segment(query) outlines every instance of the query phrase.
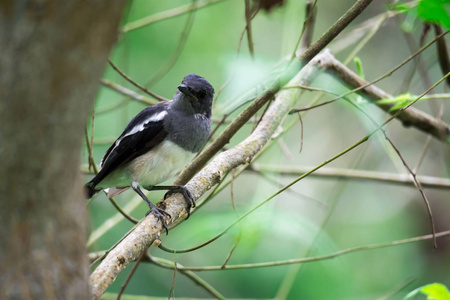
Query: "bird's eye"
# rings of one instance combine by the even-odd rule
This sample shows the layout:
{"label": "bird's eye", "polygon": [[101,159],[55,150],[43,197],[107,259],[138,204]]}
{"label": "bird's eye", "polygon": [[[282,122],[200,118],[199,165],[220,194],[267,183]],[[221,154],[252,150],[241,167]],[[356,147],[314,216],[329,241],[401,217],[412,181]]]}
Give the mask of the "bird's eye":
{"label": "bird's eye", "polygon": [[200,98],[204,98],[206,96],[206,92],[202,91],[201,90],[198,94],[198,95]]}

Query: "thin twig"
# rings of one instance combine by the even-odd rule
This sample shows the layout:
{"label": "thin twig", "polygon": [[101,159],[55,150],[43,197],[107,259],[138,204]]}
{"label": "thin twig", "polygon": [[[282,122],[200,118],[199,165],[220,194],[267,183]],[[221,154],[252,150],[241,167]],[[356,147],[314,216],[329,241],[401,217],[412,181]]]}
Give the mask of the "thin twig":
{"label": "thin twig", "polygon": [[[346,67],[332,56],[329,51],[325,51],[322,59],[319,64],[320,67],[326,70],[334,73],[348,85],[352,87],[366,87],[362,91],[366,96],[382,109],[392,115],[395,115],[406,126],[412,125],[418,129],[430,134],[445,143],[450,143],[450,126],[442,121],[434,118],[431,116],[415,108],[409,108],[407,111],[403,110],[391,110],[394,104],[388,103],[377,103],[377,100],[386,98],[390,98],[394,97],[373,85],[371,86],[365,81],[359,78],[358,75]],[[305,111],[312,107],[317,107],[317,105],[310,105],[305,109],[301,109],[301,111]],[[415,98],[418,101],[424,97],[422,94],[421,97]],[[321,105],[327,104],[329,102],[323,102]],[[290,113],[294,113],[298,110],[294,110]],[[348,93],[341,96],[346,97]]]}
{"label": "thin twig", "polygon": [[306,62],[310,60],[322,50],[341,32],[359,15],[363,12],[368,5],[373,1],[371,0],[358,0],[345,14],[340,17],[338,21],[334,24],[312,45],[300,56],[300,61]]}
{"label": "thin twig", "polygon": [[[274,185],[279,188],[281,188],[285,185],[281,182],[276,180],[277,179],[272,178],[267,174],[265,172],[261,172],[257,171],[257,168],[254,168],[252,163],[246,170],[251,171],[258,172],[260,178],[261,178]],[[323,203],[318,200],[298,192],[293,189],[287,189],[286,192],[294,195],[299,198],[304,198],[314,204],[320,207],[321,208],[325,208],[327,205]]]}
{"label": "thin twig", "polygon": [[250,4],[250,0],[245,0],[245,11],[246,27],[248,43],[249,51],[252,57],[254,57],[254,47],[252,33],[252,29],[251,25],[252,15]]}
{"label": "thin twig", "polygon": [[[88,150],[89,156],[89,164],[88,168],[92,167],[95,175],[98,173],[97,165],[96,164],[93,157],[93,148],[92,144],[93,138],[93,126],[92,124],[91,133],[91,142],[89,141],[87,133],[87,127],[85,133],[86,145]],[[128,215],[119,205],[115,200],[113,197],[107,197],[109,200],[113,205],[119,212],[121,214],[132,223],[137,224],[138,220]],[[92,118],[92,123],[94,122],[94,118]],[[107,195],[105,191],[103,192]],[[93,110],[93,114],[94,116],[94,112]]]}
{"label": "thin twig", "polygon": [[417,173],[425,158],[426,154],[427,153],[432,140],[432,136],[430,135],[428,135],[423,147],[423,149],[421,152],[421,154],[417,163],[413,170],[414,173]]}
{"label": "thin twig", "polygon": [[173,259],[174,265],[174,272],[172,282],[171,288],[169,292],[168,300],[170,300],[171,295],[173,299],[173,300],[175,299],[174,295],[175,289],[176,278],[177,270],[176,253],[174,253],[174,261]]}
{"label": "thin twig", "polygon": [[189,12],[193,10],[197,10],[204,7],[224,1],[225,0],[211,0],[198,3],[194,5],[188,4],[165,11],[152,15],[143,18],[129,23],[122,28],[121,33],[126,33],[136,29],[141,28],[156,22],[178,16]]}
{"label": "thin twig", "polygon": [[[222,236],[231,228],[254,211],[277,196],[296,183],[306,177],[333,161],[347,153],[356,148],[367,141],[370,137],[379,131],[383,129],[383,127],[397,117],[396,113],[397,114],[401,113],[402,109],[401,109],[392,116],[364,137],[354,144],[346,149],[300,176],[255,206],[240,217],[216,235],[210,239],[192,248],[177,250],[178,253],[185,252],[189,252],[203,247],[208,245]],[[444,80],[450,73],[440,79],[436,84],[435,84],[423,93],[408,106],[403,109],[407,109],[411,105],[418,101],[420,98],[431,90]],[[431,220],[433,220],[431,215]],[[420,191],[423,192],[423,189]],[[433,226],[434,229],[434,223]]]}
{"label": "thin twig", "polygon": [[409,278],[408,278],[404,281],[399,284],[398,284],[390,291],[386,294],[376,300],[388,300],[396,298],[397,297],[393,297],[402,290],[406,288],[409,285],[417,279],[415,279],[411,277]]}
{"label": "thin twig", "polygon": [[196,8],[195,10],[196,4],[196,0],[192,0],[191,7],[192,5],[192,11],[191,9],[184,25],[177,45],[175,50],[167,61],[158,70],[151,78],[146,84],[147,87],[151,87],[165,76],[171,69],[175,64],[184,48],[194,23]]}
{"label": "thin twig", "polygon": [[[235,74],[232,74],[227,80],[220,88],[216,94],[215,95],[213,101],[213,110],[215,110],[215,104],[218,98],[224,89],[230,84],[233,79]],[[239,58],[240,52],[241,47],[243,38],[245,33],[247,29],[247,23],[241,33],[238,43],[238,44],[235,61],[236,60]],[[258,6],[255,10],[252,16],[251,15],[251,20],[253,20],[253,19],[257,14],[259,12],[260,6]]]}
{"label": "thin twig", "polygon": [[97,168],[92,155],[92,146],[89,140],[88,132],[87,131],[87,127],[85,127],[85,139],[86,145],[88,152],[88,168],[90,171],[91,167],[96,175],[98,172]]}
{"label": "thin twig", "polygon": [[[417,65],[420,76],[422,79],[423,85],[425,88],[431,85],[431,81],[421,55],[420,54],[415,57],[416,65]],[[406,40],[408,46],[411,52],[413,53],[417,51],[417,48],[413,34],[407,31],[400,29],[401,32],[404,36]],[[395,19],[397,22],[398,28],[402,28],[401,27],[399,16],[396,16]],[[411,76],[411,81],[413,77],[414,76]],[[416,72],[412,72],[413,75]],[[408,89],[404,90],[407,91]],[[411,70],[414,71],[414,69]]]}
{"label": "thin twig", "polygon": [[301,43],[301,51],[308,48],[311,45],[312,41],[315,22],[317,9],[315,7],[317,1],[311,2],[313,1],[309,0],[306,2],[305,9],[305,14],[307,17],[306,23],[305,25],[306,29],[303,38],[301,38],[302,42]]}
{"label": "thin twig", "polygon": [[[211,266],[189,267],[178,267],[178,271],[214,271],[227,270],[248,269],[253,268],[272,267],[293,264],[315,262],[330,259],[340,256],[356,252],[384,248],[433,239],[433,235],[429,234],[390,242],[368,245],[350,248],[334,252],[329,254],[311,257],[292,259],[277,261],[258,263],[227,265],[223,269],[221,265]],[[436,233],[436,238],[450,236],[450,230]]]}
{"label": "thin twig", "polygon": [[95,115],[95,102],[92,107],[91,127],[90,145],[89,150],[89,169],[93,168],[96,173],[98,173],[98,171],[96,169],[96,168],[93,157],[93,141],[94,133]]}
{"label": "thin twig", "polygon": [[193,281],[207,292],[217,299],[226,300],[226,298],[222,295],[213,287],[197,275],[190,271],[186,271],[183,266],[178,263],[175,263],[169,260],[158,257],[147,255],[146,258],[146,262],[150,262],[161,267],[171,269],[177,269],[180,273],[184,275]]}
{"label": "thin twig", "polygon": [[[310,175],[312,176],[327,179],[325,178],[342,179],[367,180],[378,182],[400,185],[410,186],[414,185],[409,175],[392,173],[360,170],[333,168],[323,168]],[[311,169],[310,167],[296,166],[281,166],[252,164],[252,168],[256,171],[263,172],[281,174],[281,175],[298,176],[306,172]],[[450,189],[450,179],[438,177],[424,176],[418,176],[418,179],[421,183],[423,187],[441,189]]]}
{"label": "thin twig", "polygon": [[332,103],[349,95],[353,93],[364,89],[370,86],[383,79],[392,75],[396,71],[411,60],[418,55],[427,48],[440,38],[449,32],[448,30],[435,38],[426,45],[421,48],[398,65],[392,69],[388,72],[372,81],[366,83],[350,91],[332,99],[328,101],[318,104],[314,106],[300,109],[292,110],[292,113],[304,111],[312,109],[326,105]]}
{"label": "thin twig", "polygon": [[[387,135],[384,129],[381,128],[380,131],[384,136],[391,146],[395,151],[402,162],[410,174],[415,185],[419,191],[425,203],[429,217],[430,221],[431,231],[433,235],[433,244],[434,248],[437,248],[436,240],[435,235],[435,224],[430,205],[428,198],[426,196],[420,183],[417,179],[416,175],[409,166],[398,149]],[[366,112],[356,104],[351,101],[347,101],[350,103],[366,116],[376,127],[380,128],[380,125]]]}
{"label": "thin twig", "polygon": [[134,224],[136,224],[140,221],[136,219],[127,214],[120,206],[114,198],[115,197],[108,197],[107,193],[108,192],[104,191],[105,194],[111,203],[121,215]]}
{"label": "thin twig", "polygon": [[412,176],[412,178],[424,201],[426,205],[427,212],[429,216],[431,229],[433,237],[433,245],[436,250],[437,246],[435,224],[429,201],[426,195],[425,194],[421,184],[416,175],[413,171],[409,166],[403,157],[398,149],[389,138],[385,135],[385,137],[398,155],[404,165]]}
{"label": "thin twig", "polygon": [[386,20],[388,16],[388,15],[384,14],[378,21],[375,25],[364,37],[357,46],[353,48],[351,52],[343,62],[344,65],[347,65],[359,52],[372,38],[378,31]]}
{"label": "thin twig", "polygon": [[108,61],[112,68],[118,73],[125,79],[132,84],[143,91],[144,92],[154,98],[160,101],[169,101],[169,100],[150,91],[146,88],[138,83],[132,79],[122,71],[109,59],[108,60]]}
{"label": "thin twig", "polygon": [[[134,100],[136,100],[147,105],[153,105],[159,103],[159,101],[149,98],[145,97],[134,91],[124,87],[105,79],[101,79],[101,81],[100,81],[102,85],[111,89]],[[124,101],[125,104],[129,101]],[[168,99],[164,100],[168,102]],[[116,106],[112,107],[116,109]],[[96,114],[100,113],[102,112],[96,112],[98,113]]]}
{"label": "thin twig", "polygon": [[[309,26],[313,25],[314,18],[315,12],[315,5],[316,7],[317,0],[313,0],[315,1],[312,4],[312,6],[310,2],[306,4],[306,17],[304,22],[303,23],[299,37],[293,51],[291,56],[291,60],[295,58],[297,55],[297,51],[306,30]],[[309,41],[305,42],[305,46],[307,44],[309,48],[311,41],[310,39]],[[309,31],[311,32],[309,37],[307,38],[311,38],[312,34],[312,29]]]}
{"label": "thin twig", "polygon": [[[239,217],[239,215],[237,211],[235,202],[234,197],[234,188],[235,172],[235,168],[234,170],[233,168],[232,173],[230,188],[230,192],[232,207],[238,219]],[[241,224],[239,224],[239,233],[238,237],[235,242],[228,254],[225,260],[222,265],[223,269],[225,267],[238,244],[241,238],[242,231]]]}
{"label": "thin twig", "polygon": [[303,148],[304,131],[304,127],[303,122],[300,111],[298,114],[297,113],[300,123],[301,129],[300,142],[301,140],[300,146],[299,153],[301,153]]}
{"label": "thin twig", "polygon": [[373,1],[371,0],[358,0],[342,17],[325,32],[321,38],[312,45],[300,56],[298,61],[293,61],[288,69],[247,107],[244,111],[239,114],[236,118],[221,134],[216,140],[212,143],[185,168],[174,184],[181,185],[186,183],[219,151],[228,143],[231,138],[253,115],[283,87],[289,80],[293,78],[303,65],[311,60],[316,55],[325,48],[328,43],[335,37]]}
{"label": "thin twig", "polygon": [[[211,187],[219,182],[222,176],[235,167],[251,160],[265,145],[282,119],[287,113],[294,100],[283,98],[288,96],[281,92],[283,96],[274,107],[266,116],[266,121],[260,123],[262,129],[254,131],[245,142],[252,147],[241,148],[245,143],[237,146],[217,156],[212,163],[198,174],[198,178],[203,178],[202,183],[197,185],[195,179],[186,185],[196,199]],[[119,273],[133,260],[138,256],[139,250],[148,246],[158,239],[163,229],[154,215],[150,214],[139,223],[132,232],[127,235],[117,248],[113,249],[92,274],[90,278],[92,289],[92,294],[95,299],[99,299]],[[320,51],[359,14],[370,4],[371,0],[359,0],[324,36],[315,43],[300,57],[301,61],[292,62],[288,70],[265,90],[250,106],[245,113],[238,116],[236,123],[229,130],[225,129],[225,133],[231,134],[231,136],[220,141],[215,145],[226,144],[228,140],[261,107],[283,86],[295,76],[304,63],[312,58]],[[184,211],[186,203],[181,195],[175,194],[168,198],[164,203],[165,210],[172,215],[169,226],[181,222],[180,214]],[[219,168],[216,164],[221,162],[224,157],[228,158],[227,163]],[[222,148],[222,145],[215,151],[211,151],[208,155],[213,155]],[[300,72],[295,79],[302,78],[305,74]],[[121,255],[122,259],[118,265],[117,255]],[[369,138],[365,137],[361,143]],[[234,154],[234,158],[227,157]],[[207,162],[205,160],[200,168]],[[221,173],[216,173],[219,169]],[[191,173],[188,178],[192,177]]]}
{"label": "thin twig", "polygon": [[102,114],[107,113],[116,109],[127,104],[129,102],[127,98],[121,100],[115,104],[112,105],[108,107],[106,107],[102,109],[98,109],[96,110],[96,114],[98,115]]}
{"label": "thin twig", "polygon": [[136,261],[131,271],[121,288],[117,296],[117,300],[120,300],[122,295],[126,288],[128,284],[138,267],[143,258],[146,253],[144,250]]}

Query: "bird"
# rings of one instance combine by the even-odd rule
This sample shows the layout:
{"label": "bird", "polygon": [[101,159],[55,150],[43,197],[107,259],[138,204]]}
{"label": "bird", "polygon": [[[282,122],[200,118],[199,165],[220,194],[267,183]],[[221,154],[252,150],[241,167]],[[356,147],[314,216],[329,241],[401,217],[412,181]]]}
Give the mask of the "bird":
{"label": "bird", "polygon": [[161,222],[168,235],[168,228],[163,216],[172,217],[167,212],[153,204],[142,191],[141,187],[149,191],[154,190],[168,190],[163,199],[174,193],[182,193],[187,204],[187,219],[190,214],[190,209],[195,206],[195,201],[187,188],[182,185],[159,186],[157,185],[175,175],[190,162],[207,141],[211,129],[212,104],[214,93],[214,88],[206,79],[198,75],[192,73],[185,76],[174,95],[172,100],[156,104],[145,108],[130,121],[122,133],[106,152],[100,163],[101,168],[97,175],[85,185],[88,200],[103,189],[107,190],[109,198],[131,187],[149,206],[149,210],[146,215],[153,213]]}

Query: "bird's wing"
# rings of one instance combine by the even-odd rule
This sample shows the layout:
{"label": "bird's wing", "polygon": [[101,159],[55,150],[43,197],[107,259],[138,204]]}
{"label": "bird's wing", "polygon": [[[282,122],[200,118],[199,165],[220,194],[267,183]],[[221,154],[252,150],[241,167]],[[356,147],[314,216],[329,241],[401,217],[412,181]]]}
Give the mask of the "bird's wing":
{"label": "bird's wing", "polygon": [[163,121],[168,112],[168,103],[160,103],[156,105],[148,107],[142,111],[131,120],[121,135],[107,151],[104,156],[100,164],[102,168],[98,174],[91,180],[90,185],[94,187],[113,171],[120,166],[147,152],[162,141],[167,135],[163,125]]}

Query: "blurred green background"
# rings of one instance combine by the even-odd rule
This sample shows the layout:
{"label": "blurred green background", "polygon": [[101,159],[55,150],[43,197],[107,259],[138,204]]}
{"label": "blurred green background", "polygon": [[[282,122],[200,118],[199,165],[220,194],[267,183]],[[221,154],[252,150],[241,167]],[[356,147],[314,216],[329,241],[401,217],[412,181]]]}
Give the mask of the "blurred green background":
{"label": "blurred green background", "polygon": [[[248,217],[215,242],[194,252],[174,255],[151,247],[152,255],[174,260],[186,266],[221,265],[240,235],[240,240],[228,264],[266,262],[327,254],[347,248],[392,241],[431,233],[425,206],[418,190],[413,187],[349,179],[344,180],[316,177],[307,177]],[[258,85],[284,58],[292,54],[305,18],[303,0],[289,0],[269,13],[260,11],[252,22],[255,51],[255,58],[250,56],[245,35],[237,58],[239,38],[245,26],[244,1],[225,0],[194,12],[163,20],[121,35],[110,59],[135,81],[148,87],[151,91],[170,99],[184,76],[189,73],[199,74],[212,83],[217,93],[223,84],[232,78],[216,102],[214,116],[218,120],[234,105],[241,94],[253,88],[263,90]],[[196,272],[200,276],[227,298],[335,299],[399,299],[416,287],[435,281],[450,285],[448,238],[438,239],[438,250],[432,250],[432,241],[358,252],[332,259],[304,264],[252,269]],[[296,124],[278,141],[254,162],[259,165],[314,167],[358,141],[373,128],[364,116],[343,100],[311,111],[303,116],[303,147],[300,153],[301,128],[297,115],[287,116],[284,127],[296,120]],[[357,55],[362,61],[365,78],[371,81],[387,72],[411,54],[401,27],[408,24],[417,47],[423,25],[417,20],[406,20],[404,15],[388,18]],[[229,186],[161,240],[165,246],[178,249],[194,246],[212,237],[236,219]],[[102,87],[95,102],[94,157],[97,165],[106,150],[127,124],[145,105],[129,99],[106,87]],[[332,167],[407,174],[398,157],[387,147],[383,137],[373,136],[369,141],[328,166]],[[234,197],[238,214],[242,214],[295,178],[274,173],[260,174],[247,170],[234,181]],[[124,294],[160,297],[168,297],[173,278],[173,271],[142,263],[129,283]],[[367,34],[353,34],[369,19],[387,11],[387,1],[374,1],[329,47],[339,60],[344,61]],[[416,129],[403,127],[398,121],[394,121],[385,129],[408,163],[414,167],[419,161],[428,137]],[[419,94],[426,90],[413,61],[376,85],[394,95],[407,92]],[[448,146],[432,138],[418,174],[448,178],[449,163]],[[130,3],[124,15],[123,25],[191,2],[178,0],[166,1],[136,0]],[[314,41],[352,5],[355,1],[318,1],[314,35]],[[434,215],[438,232],[449,229],[450,189],[426,189]],[[91,231],[96,232],[118,213],[102,193],[90,202]],[[123,220],[89,243],[90,251],[106,250],[117,242],[134,224]],[[175,285],[175,297],[212,298],[201,288],[178,272]],[[442,77],[434,47],[430,47],[421,55],[432,83]],[[325,74],[314,82],[314,86],[341,93],[347,90],[335,79]],[[103,78],[131,89],[136,90],[109,66]],[[234,146],[250,134],[253,121],[239,131],[227,147]],[[131,270],[130,265],[107,291],[117,294]],[[360,101],[376,120],[383,120],[387,117],[380,109]],[[435,109],[430,101],[421,101],[414,106],[435,116]],[[116,198],[124,208],[136,195],[129,190]],[[136,218],[142,218],[147,210],[146,204],[138,199],[139,206],[130,213]],[[307,106],[318,93],[304,92],[297,107]],[[415,72],[410,88],[401,89],[411,70]],[[153,202],[159,201],[164,193],[156,191],[148,195]],[[449,109],[444,109],[442,119],[448,123],[450,119]],[[180,38],[184,34],[187,42],[180,48]],[[442,83],[435,91],[448,92]],[[88,133],[91,127],[91,120],[87,120]],[[354,62],[347,65],[356,71]],[[82,160],[87,163],[87,151]]]}

